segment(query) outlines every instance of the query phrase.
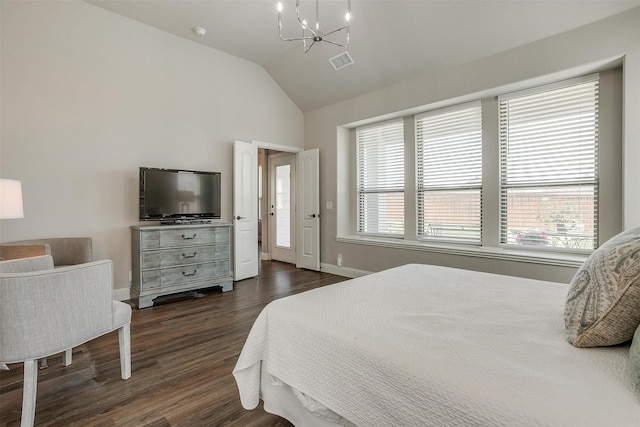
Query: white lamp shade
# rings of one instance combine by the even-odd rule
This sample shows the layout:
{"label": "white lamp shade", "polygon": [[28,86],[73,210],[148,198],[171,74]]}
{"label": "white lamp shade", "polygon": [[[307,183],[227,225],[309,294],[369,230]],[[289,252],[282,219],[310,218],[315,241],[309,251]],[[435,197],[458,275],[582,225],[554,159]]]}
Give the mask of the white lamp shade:
{"label": "white lamp shade", "polygon": [[24,218],[23,205],[21,183],[20,181],[8,179],[0,179],[0,219]]}

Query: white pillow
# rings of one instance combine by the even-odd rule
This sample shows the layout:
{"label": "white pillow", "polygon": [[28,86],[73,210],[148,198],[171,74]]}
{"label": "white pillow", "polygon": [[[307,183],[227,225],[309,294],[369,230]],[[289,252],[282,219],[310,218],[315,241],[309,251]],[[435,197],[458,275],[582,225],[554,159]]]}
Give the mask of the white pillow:
{"label": "white pillow", "polygon": [[573,277],[565,306],[565,324],[568,335],[568,341],[576,347],[589,347],[614,345],[630,340],[640,323],[640,227],[620,233],[609,240],[591,254]]}

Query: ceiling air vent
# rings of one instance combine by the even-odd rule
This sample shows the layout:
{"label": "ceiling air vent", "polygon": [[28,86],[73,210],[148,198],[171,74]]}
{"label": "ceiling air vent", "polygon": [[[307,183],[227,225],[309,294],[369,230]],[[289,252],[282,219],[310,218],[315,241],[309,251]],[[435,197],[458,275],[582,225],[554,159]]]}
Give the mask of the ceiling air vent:
{"label": "ceiling air vent", "polygon": [[332,66],[336,71],[348,66],[354,63],[354,61],[348,52],[343,53],[329,59],[329,61]]}

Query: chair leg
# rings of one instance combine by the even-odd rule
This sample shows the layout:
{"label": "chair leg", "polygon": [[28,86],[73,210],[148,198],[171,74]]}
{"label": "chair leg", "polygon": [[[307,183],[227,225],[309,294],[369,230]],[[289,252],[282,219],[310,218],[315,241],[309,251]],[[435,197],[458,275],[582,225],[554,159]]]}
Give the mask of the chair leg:
{"label": "chair leg", "polygon": [[119,343],[120,355],[121,373],[122,379],[126,379],[130,378],[131,374],[131,358],[130,335],[130,322],[121,327],[118,331]]}
{"label": "chair leg", "polygon": [[72,349],[67,349],[63,354],[63,366],[67,366],[71,365],[72,361]]}
{"label": "chair leg", "polygon": [[23,398],[21,420],[21,427],[32,427],[34,423],[35,417],[36,396],[37,386],[38,360],[28,360],[24,362]]}

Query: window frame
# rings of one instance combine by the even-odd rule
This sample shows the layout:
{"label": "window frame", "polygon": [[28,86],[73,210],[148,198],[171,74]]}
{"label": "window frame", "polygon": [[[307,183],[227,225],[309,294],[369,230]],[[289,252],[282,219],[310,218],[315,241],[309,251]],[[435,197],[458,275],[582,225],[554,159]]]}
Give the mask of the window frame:
{"label": "window frame", "polygon": [[[404,171],[406,167],[406,159],[404,153],[405,138],[404,129],[404,120],[401,118],[398,118],[374,123],[356,128],[356,155],[355,153],[356,169],[356,233],[361,236],[374,236],[386,238],[401,239],[405,237],[406,226],[404,216],[406,205],[405,206],[406,183]],[[368,132],[375,129],[399,127],[400,140],[391,143],[401,145],[402,159],[402,172],[401,174],[402,186],[384,185],[377,187],[368,186],[364,189],[361,188],[361,179],[364,173],[361,169],[363,164],[360,160],[360,146],[361,142],[360,137],[361,132]],[[369,213],[362,211],[362,198],[368,195],[389,195],[393,194],[402,194],[402,230],[396,233],[391,232],[387,233],[367,231],[361,229],[365,220],[362,218]],[[385,164],[382,164],[388,174],[393,164]],[[393,129],[393,136],[397,138],[398,129]],[[368,141],[372,143],[375,141]]]}
{"label": "window frame", "polygon": [[[417,225],[416,238],[420,241],[443,242],[480,246],[482,242],[482,199],[483,185],[482,172],[483,168],[482,137],[483,124],[482,119],[483,107],[480,99],[414,115],[415,136],[413,144],[415,150],[416,176],[415,188],[416,194],[416,221]],[[423,126],[422,119],[426,121],[431,118],[448,116],[446,124],[452,126],[446,136],[441,132],[437,132],[437,137],[445,140],[450,148],[462,148],[460,140],[452,144],[451,132],[456,133],[456,139],[460,136],[460,114],[466,115],[463,124],[467,132],[471,127],[479,124],[479,128],[473,131],[479,134],[468,137],[466,141],[477,145],[472,148],[479,151],[473,159],[475,171],[479,176],[474,179],[467,177],[465,183],[451,182],[462,177],[459,169],[454,176],[448,176],[446,182],[442,177],[443,171],[439,168],[437,176],[432,177],[439,180],[439,186],[421,179],[430,172],[425,172],[425,148],[422,133]],[[467,191],[477,192],[477,211],[473,213],[477,225],[470,225],[473,229],[477,226],[477,238],[464,237],[466,233],[462,224],[449,220],[445,223],[433,224],[438,230],[432,230],[433,235],[429,236],[425,228],[432,224],[425,224],[425,212],[423,208],[422,196],[431,191],[435,192],[444,191],[452,193]],[[445,160],[450,164],[452,159],[446,156]],[[441,151],[433,150],[439,155],[443,155]],[[450,117],[457,114],[457,118]],[[441,126],[441,123],[433,125]]]}
{"label": "window frame", "polygon": [[[592,196],[593,210],[593,217],[588,220],[592,223],[593,231],[588,238],[584,235],[570,230],[560,231],[552,230],[546,226],[539,225],[539,233],[528,231],[524,235],[530,242],[532,250],[584,253],[589,253],[598,247],[599,235],[598,213],[599,163],[598,159],[599,143],[599,91],[600,77],[598,73],[588,75],[556,82],[498,96],[499,148],[499,166],[500,170],[499,191],[500,202],[499,219],[499,242],[501,247],[518,249],[522,241],[510,242],[513,229],[508,228],[509,200],[508,194],[510,190],[525,192],[549,194],[548,203],[552,204],[552,193],[562,194],[562,188],[577,188],[581,198]],[[572,132],[571,136],[587,139],[581,135],[588,134],[591,125],[594,129],[593,145],[576,149],[574,154],[588,157],[593,156],[593,166],[585,177],[570,179],[562,176],[562,172],[554,172],[549,169],[532,178],[517,177],[510,181],[508,166],[511,162],[522,162],[522,156],[508,157],[509,148],[509,108],[506,104],[513,100],[521,100],[525,97],[538,97],[538,101],[547,94],[552,98],[562,96],[562,100],[552,104],[562,108],[560,104],[568,101],[569,97],[565,95],[559,95],[559,91],[568,90],[581,86],[590,91],[589,84],[593,84],[594,121],[580,127],[580,131],[588,131],[584,134]],[[533,123],[538,124],[543,120],[557,120],[557,115],[548,114],[521,122],[529,126]],[[585,175],[584,168],[575,166],[564,171]],[[553,150],[547,157],[548,161],[563,162],[557,153],[554,157]],[[545,136],[554,135],[561,127],[555,126]],[[552,214],[540,210],[536,213],[540,217]],[[530,113],[534,109],[531,102],[526,111]],[[531,163],[528,167],[536,165],[542,166],[539,158],[537,163]],[[535,133],[530,129],[524,136],[530,136]],[[534,224],[529,223],[529,230],[535,230]],[[573,123],[563,125],[563,132]],[[591,243],[593,247],[584,248],[585,243]],[[568,216],[567,212],[559,212],[558,215]],[[591,193],[582,190],[592,188]],[[576,97],[575,91],[570,97]],[[515,215],[513,208],[510,215]],[[540,218],[541,225],[544,220]],[[548,97],[545,102],[550,102]],[[566,114],[566,110],[561,111]]]}

